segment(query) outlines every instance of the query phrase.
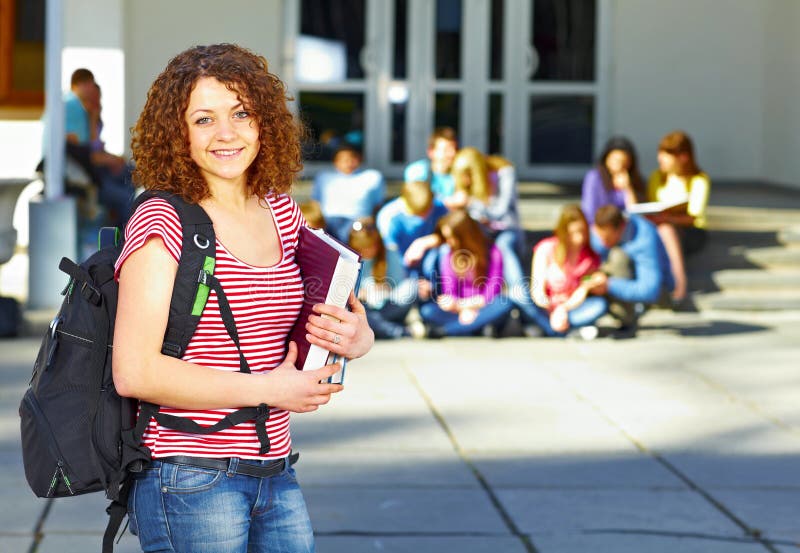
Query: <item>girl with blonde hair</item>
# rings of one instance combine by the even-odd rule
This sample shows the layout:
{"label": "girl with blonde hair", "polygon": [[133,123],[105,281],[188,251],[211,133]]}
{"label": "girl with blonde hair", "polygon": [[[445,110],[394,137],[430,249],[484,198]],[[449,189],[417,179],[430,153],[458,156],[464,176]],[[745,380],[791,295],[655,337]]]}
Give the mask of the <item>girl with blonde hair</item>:
{"label": "girl with blonde hair", "polygon": [[454,178],[456,191],[450,202],[466,209],[474,220],[480,222],[485,232],[499,249],[502,255],[506,288],[510,298],[516,302],[531,307],[527,284],[520,259],[519,252],[524,240],[524,235],[521,229],[517,205],[517,181],[516,170],[509,160],[497,155],[485,155],[475,148],[465,147],[457,152],[451,171]]}
{"label": "girl with blonde hair", "polygon": [[539,242],[533,250],[531,294],[536,311],[522,310],[523,319],[538,325],[547,336],[562,336],[575,327],[583,339],[592,339],[599,334],[594,322],[607,311],[607,302],[602,296],[589,296],[592,288],[591,276],[600,266],[600,258],[591,250],[588,223],[579,205],[571,204],[564,207],[554,230],[554,235]]}

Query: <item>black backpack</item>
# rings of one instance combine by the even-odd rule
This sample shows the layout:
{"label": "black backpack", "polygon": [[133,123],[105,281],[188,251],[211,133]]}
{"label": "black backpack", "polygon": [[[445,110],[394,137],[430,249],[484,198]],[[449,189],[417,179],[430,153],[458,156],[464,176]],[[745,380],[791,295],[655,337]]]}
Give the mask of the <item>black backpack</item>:
{"label": "black backpack", "polygon": [[[102,229],[100,250],[79,265],[63,257],[59,266],[69,277],[62,305],[44,338],[34,365],[32,378],[20,406],[23,463],[28,483],[37,496],[47,498],[63,497],[101,491],[113,502],[107,509],[110,519],[103,540],[103,553],[112,551],[114,538],[126,513],[131,473],[141,471],[151,454],[141,441],[150,419],[155,418],[161,425],[187,432],[207,434],[230,428],[245,421],[255,420],[262,454],[268,452],[270,446],[266,430],[269,408],[266,404],[236,410],[211,427],[203,427],[188,419],[159,413],[159,406],[120,396],[116,393],[112,376],[112,346],[119,284],[114,280],[114,265],[123,247],[112,237],[108,246],[102,243],[111,230],[118,237],[117,229]],[[215,235],[211,221],[200,206],[187,203],[175,195],[149,191],[140,195],[134,207],[149,198],[162,197],[177,210],[183,228],[182,251],[172,295],[162,353],[178,358],[182,356],[195,331],[210,291],[216,292],[224,325],[239,351],[241,372],[251,372],[241,350],[230,307],[219,282],[213,275],[215,256]]]}

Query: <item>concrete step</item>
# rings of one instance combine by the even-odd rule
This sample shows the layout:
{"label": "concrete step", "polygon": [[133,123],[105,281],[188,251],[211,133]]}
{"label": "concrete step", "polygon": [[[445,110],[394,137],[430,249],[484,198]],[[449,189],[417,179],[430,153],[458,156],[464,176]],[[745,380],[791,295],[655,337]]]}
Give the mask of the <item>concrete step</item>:
{"label": "concrete step", "polygon": [[780,230],[777,236],[778,240],[787,247],[800,248],[800,226],[792,226]]}
{"label": "concrete step", "polygon": [[707,210],[708,228],[718,230],[743,230],[762,231],[771,230],[778,231],[787,227],[800,225],[800,211],[796,209],[790,209],[731,206],[721,206],[709,205]]}
{"label": "concrete step", "polygon": [[712,279],[717,286],[725,291],[736,290],[778,290],[782,291],[793,290],[800,292],[800,269],[767,270],[727,269],[726,270],[716,271],[712,274]]}
{"label": "concrete step", "polygon": [[744,257],[751,262],[757,265],[768,268],[800,268],[800,248],[788,248],[781,246],[763,248],[745,249],[744,253]]}
{"label": "concrete step", "polygon": [[787,291],[753,291],[737,290],[694,295],[693,300],[699,311],[749,311],[753,312],[786,311],[795,311],[800,310],[800,291],[795,290]]}

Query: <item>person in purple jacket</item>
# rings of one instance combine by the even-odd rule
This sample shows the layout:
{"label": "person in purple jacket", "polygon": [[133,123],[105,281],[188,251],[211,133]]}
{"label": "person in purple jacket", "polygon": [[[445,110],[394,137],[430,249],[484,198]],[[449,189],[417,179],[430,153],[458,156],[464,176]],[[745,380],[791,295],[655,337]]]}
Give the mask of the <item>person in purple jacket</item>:
{"label": "person in purple jacket", "polygon": [[446,245],[439,257],[439,293],[436,298],[420,306],[420,314],[428,326],[428,337],[438,338],[446,335],[455,336],[467,336],[482,333],[494,336],[505,322],[512,308],[511,302],[502,295],[503,279],[503,257],[497,246],[490,244],[477,221],[471,218],[465,210],[455,210],[440,219],[436,230]]}
{"label": "person in purple jacket", "polygon": [[582,186],[581,208],[589,224],[593,224],[596,211],[604,205],[614,205],[622,210],[645,199],[646,193],[644,181],[639,171],[636,151],[631,141],[624,137],[616,136],[608,140],[599,158],[597,165],[585,175]]}

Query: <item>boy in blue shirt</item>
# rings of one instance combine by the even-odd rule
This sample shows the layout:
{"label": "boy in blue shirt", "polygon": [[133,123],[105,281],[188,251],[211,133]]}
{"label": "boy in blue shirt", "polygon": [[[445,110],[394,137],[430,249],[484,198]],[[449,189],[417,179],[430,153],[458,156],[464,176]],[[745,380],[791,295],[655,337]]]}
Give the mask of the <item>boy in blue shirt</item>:
{"label": "boy in blue shirt", "polygon": [[604,205],[597,210],[594,223],[591,228],[591,243],[604,262],[599,272],[591,276],[592,293],[603,294],[609,297],[609,312],[620,320],[622,324],[618,337],[632,337],[636,334],[637,321],[645,305],[658,303],[663,298],[668,298],[674,284],[667,254],[654,225],[644,218],[632,214],[627,220],[620,209],[613,205]]}
{"label": "boy in blue shirt", "polygon": [[323,171],[317,174],[314,179],[311,197],[318,202],[326,222],[327,231],[343,242],[347,242],[353,222],[366,217],[374,217],[376,209],[384,202],[386,190],[385,179],[378,170],[360,168],[362,160],[361,153],[356,147],[345,143],[337,149],[333,159],[334,170]]}
{"label": "boy in blue shirt", "polygon": [[453,195],[455,188],[453,177],[450,172],[458,146],[456,131],[449,127],[440,127],[435,129],[429,138],[427,150],[427,159],[422,159],[411,163],[404,169],[404,182],[424,181],[428,183],[435,196],[446,205],[448,199]]}
{"label": "boy in blue shirt", "polygon": [[449,211],[434,195],[426,182],[405,182],[399,197],[387,203],[378,213],[376,223],[388,253],[393,252],[400,257],[407,268],[416,267],[428,251],[440,245],[440,240],[434,232],[439,219]]}

